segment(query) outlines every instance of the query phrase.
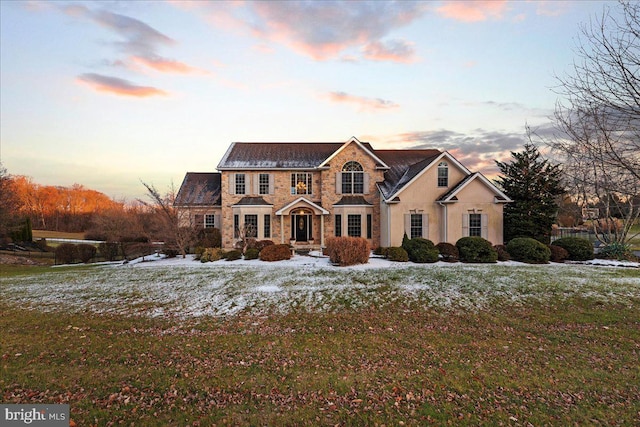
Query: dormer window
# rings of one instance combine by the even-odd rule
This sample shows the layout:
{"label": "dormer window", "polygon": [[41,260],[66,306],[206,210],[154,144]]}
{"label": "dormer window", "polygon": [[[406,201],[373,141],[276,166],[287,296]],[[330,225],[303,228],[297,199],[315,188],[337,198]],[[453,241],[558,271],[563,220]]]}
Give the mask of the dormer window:
{"label": "dormer window", "polygon": [[342,194],[364,194],[364,171],[362,165],[355,161],[349,161],[342,167]]}
{"label": "dormer window", "polygon": [[446,162],[443,162],[439,163],[437,171],[438,173],[437,177],[437,181],[438,187],[448,187],[448,166]]}

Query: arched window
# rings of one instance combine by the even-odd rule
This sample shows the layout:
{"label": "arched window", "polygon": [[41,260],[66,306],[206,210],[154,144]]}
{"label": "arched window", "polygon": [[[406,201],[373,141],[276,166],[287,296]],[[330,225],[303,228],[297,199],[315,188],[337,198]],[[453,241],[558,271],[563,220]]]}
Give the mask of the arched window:
{"label": "arched window", "polygon": [[438,174],[437,181],[438,187],[448,187],[448,166],[446,162],[441,162],[438,166]]}
{"label": "arched window", "polygon": [[364,173],[362,165],[355,161],[349,161],[342,167],[342,194],[364,194]]}

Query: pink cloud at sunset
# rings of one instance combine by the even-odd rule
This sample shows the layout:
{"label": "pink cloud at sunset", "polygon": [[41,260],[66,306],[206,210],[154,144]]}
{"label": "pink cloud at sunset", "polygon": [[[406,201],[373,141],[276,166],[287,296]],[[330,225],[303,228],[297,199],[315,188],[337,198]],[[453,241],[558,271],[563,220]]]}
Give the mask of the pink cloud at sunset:
{"label": "pink cloud at sunset", "polygon": [[477,22],[484,21],[488,19],[501,19],[507,8],[508,4],[506,0],[478,0],[476,1],[448,1],[436,9],[439,14],[447,18],[453,19],[465,22]]}
{"label": "pink cloud at sunset", "polygon": [[353,105],[357,107],[362,111],[375,111],[399,108],[399,105],[391,101],[378,98],[371,98],[354,95],[339,91],[335,91],[327,94],[327,98],[332,102],[337,103],[345,103]]}
{"label": "pink cloud at sunset", "polygon": [[379,61],[388,61],[402,63],[410,63],[415,61],[415,50],[412,43],[401,40],[391,40],[387,42],[374,41],[365,46],[363,50],[364,57],[367,59]]}
{"label": "pink cloud at sunset", "polygon": [[78,76],[77,81],[87,85],[97,91],[109,93],[121,96],[141,97],[160,96],[164,96],[168,95],[166,92],[153,87],[136,85],[124,79],[92,73],[87,73]]}
{"label": "pink cloud at sunset", "polygon": [[182,62],[160,57],[154,57],[132,56],[131,58],[135,63],[140,64],[160,72],[169,73],[185,74],[196,73],[202,73],[209,74],[205,71],[188,65]]}

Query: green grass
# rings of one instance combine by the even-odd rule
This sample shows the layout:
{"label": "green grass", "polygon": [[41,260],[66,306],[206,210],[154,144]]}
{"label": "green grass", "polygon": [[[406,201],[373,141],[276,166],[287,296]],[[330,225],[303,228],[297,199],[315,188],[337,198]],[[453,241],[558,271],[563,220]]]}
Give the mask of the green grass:
{"label": "green grass", "polygon": [[[358,289],[337,291],[329,311],[311,310],[300,299],[287,313],[258,311],[251,306],[236,315],[223,317],[155,318],[126,314],[106,314],[61,308],[50,313],[2,299],[0,303],[0,389],[5,403],[69,403],[73,420],[80,425],[384,425],[599,425],[636,425],[640,424],[640,301],[635,294],[626,299],[605,299],[595,293],[599,286],[629,286],[619,292],[628,293],[637,285],[638,271],[603,269],[562,269],[565,282],[574,283],[595,279],[580,292],[566,293],[561,281],[553,282],[553,275],[539,273],[543,267],[502,269],[496,266],[495,270],[461,269],[475,280],[497,281],[510,273],[519,293],[542,289],[553,297],[512,301],[512,296],[494,297],[493,303],[474,309],[445,310],[419,299],[402,298],[395,289],[399,281],[429,279],[443,287],[451,284],[453,269],[407,271],[331,273],[328,280],[361,285]],[[140,286],[144,280],[169,280],[168,286],[200,286],[196,276],[187,283],[170,281],[168,270],[138,269],[135,276]],[[239,293],[243,282],[266,279],[248,268],[234,276],[232,268],[224,280]],[[98,276],[104,270],[98,266],[55,270],[65,281],[83,275]],[[33,269],[13,272],[9,280],[53,280],[49,270]],[[209,282],[222,273],[204,270]],[[140,299],[128,288],[123,298]],[[329,295],[322,288],[316,295]]]}

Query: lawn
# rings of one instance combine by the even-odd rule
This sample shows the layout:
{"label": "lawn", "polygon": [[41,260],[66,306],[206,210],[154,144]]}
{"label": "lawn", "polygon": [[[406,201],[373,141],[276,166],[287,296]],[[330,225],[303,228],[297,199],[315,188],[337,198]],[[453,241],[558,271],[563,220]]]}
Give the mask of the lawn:
{"label": "lawn", "polygon": [[226,263],[189,265],[179,261],[149,265],[14,269],[0,280],[1,373],[2,401],[13,403],[70,403],[72,419],[80,425],[423,425],[433,424],[478,425],[636,425],[640,424],[640,270],[573,265],[446,265],[352,268],[331,268],[311,261],[283,267]]}

